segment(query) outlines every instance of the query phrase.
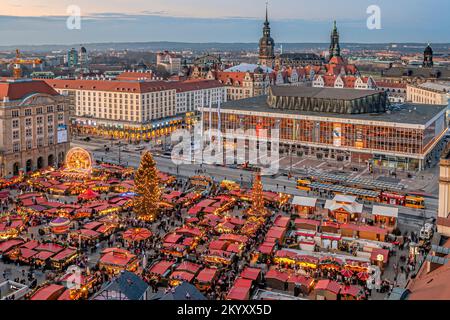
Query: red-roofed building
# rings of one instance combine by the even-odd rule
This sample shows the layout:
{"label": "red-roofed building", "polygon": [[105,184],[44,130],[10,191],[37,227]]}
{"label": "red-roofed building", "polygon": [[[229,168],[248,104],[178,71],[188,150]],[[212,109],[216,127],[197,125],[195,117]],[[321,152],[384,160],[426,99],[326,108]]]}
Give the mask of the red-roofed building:
{"label": "red-roofed building", "polygon": [[176,90],[171,82],[163,81],[77,79],[68,80],[54,79],[44,80],[53,88],[61,94],[68,96],[71,114],[75,119],[75,130],[83,133],[95,135],[110,135],[111,130],[107,132],[100,129],[105,127],[116,128],[113,132],[113,136],[134,140],[139,140],[162,134],[166,134],[180,125],[182,120],[176,117]]}
{"label": "red-roofed building", "polygon": [[[450,276],[450,254],[432,252],[429,253],[430,258],[423,263],[415,278],[410,280],[406,288],[411,292],[407,298],[409,300],[450,300],[450,284],[448,280]],[[450,240],[446,240],[442,247],[439,248],[441,252],[447,252],[450,247]],[[439,260],[435,259],[439,257]]]}
{"label": "red-roofed building", "polygon": [[124,81],[146,81],[153,80],[154,77],[152,72],[134,71],[124,71],[124,72],[117,76],[115,80]]}
{"label": "red-roofed building", "polygon": [[3,133],[0,137],[0,141],[3,151],[0,155],[0,177],[6,177],[17,176],[21,170],[27,172],[62,163],[69,148],[70,139],[68,127],[69,123],[69,108],[66,99],[43,81],[26,79],[2,79],[0,83],[0,129]]}
{"label": "red-roofed building", "polygon": [[323,75],[319,74],[315,76],[315,77],[312,83],[313,87],[322,87],[345,88],[365,90],[376,90],[376,84],[372,77],[362,77],[358,75],[353,75],[337,74],[339,75],[331,74],[327,74]]}

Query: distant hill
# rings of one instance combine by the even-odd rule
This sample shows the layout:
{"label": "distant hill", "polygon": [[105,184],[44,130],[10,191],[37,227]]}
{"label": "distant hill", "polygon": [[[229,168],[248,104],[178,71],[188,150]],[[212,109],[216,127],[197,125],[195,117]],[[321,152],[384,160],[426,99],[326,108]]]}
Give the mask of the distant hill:
{"label": "distant hill", "polygon": [[[173,42],[120,42],[116,43],[99,43],[83,44],[88,50],[95,51],[117,50],[148,51],[156,51],[167,50],[180,51],[185,50],[197,52],[230,51],[256,51],[258,47],[258,43],[195,43]],[[422,43],[360,43],[342,43],[340,47],[352,50],[384,50],[388,49],[405,53],[421,51],[428,44]],[[24,52],[37,52],[66,51],[73,47],[78,48],[81,44],[74,44],[72,45],[27,45],[5,46],[0,46],[0,51],[11,51],[19,48]],[[327,50],[329,45],[328,43],[277,43],[277,49],[282,45],[285,52],[294,51]],[[450,53],[450,43],[442,44],[431,44],[435,52]]]}

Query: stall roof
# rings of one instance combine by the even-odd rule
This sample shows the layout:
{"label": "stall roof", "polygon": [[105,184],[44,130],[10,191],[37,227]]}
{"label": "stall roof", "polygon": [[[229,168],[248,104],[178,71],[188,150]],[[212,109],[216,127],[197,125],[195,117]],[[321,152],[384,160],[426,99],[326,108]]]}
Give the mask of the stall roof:
{"label": "stall roof", "polygon": [[121,267],[125,266],[137,256],[134,255],[129,252],[121,250],[116,250],[121,254],[116,254],[115,251],[111,251],[104,253],[100,259],[99,260],[100,263],[112,265],[121,266]]}
{"label": "stall roof", "polygon": [[231,245],[230,243],[226,249],[227,252],[238,253],[242,251],[239,244],[235,243],[231,243]]}
{"label": "stall roof", "polygon": [[32,249],[37,248],[35,247],[39,246],[39,242],[35,240],[32,240],[27,242],[22,245],[21,244],[21,248]]}
{"label": "stall roof", "polygon": [[342,286],[341,292],[341,295],[349,295],[355,297],[357,297],[361,295],[362,293],[362,289],[360,286],[350,285],[348,286]]}
{"label": "stall roof", "polygon": [[20,251],[20,256],[25,259],[28,259],[32,257],[38,253],[37,251],[30,249],[25,248],[21,248]]}
{"label": "stall roof", "polygon": [[344,209],[346,211],[350,213],[362,213],[363,209],[363,205],[359,203],[355,202],[352,203],[342,202],[334,200],[326,200],[324,207],[326,209],[333,211],[340,209]]}
{"label": "stall roof", "polygon": [[101,226],[102,224],[103,226],[103,223],[95,221],[87,223],[82,227],[85,229],[93,230]]}
{"label": "stall roof", "polygon": [[169,278],[177,280],[182,280],[190,283],[193,279],[195,276],[195,274],[189,272],[183,271],[174,271]]}
{"label": "stall roof", "polygon": [[314,280],[311,278],[306,277],[302,275],[291,275],[288,280],[287,282],[291,283],[300,284],[304,286],[309,287],[314,283]]}
{"label": "stall roof", "polygon": [[47,251],[42,251],[37,254],[33,256],[33,258],[39,260],[43,260],[43,261],[48,259],[55,254],[55,253]]}
{"label": "stall roof", "polygon": [[275,244],[273,243],[269,243],[265,242],[259,246],[258,249],[259,252],[265,254],[272,254]]}
{"label": "stall roof", "polygon": [[100,233],[89,229],[80,229],[79,231],[78,229],[78,233],[84,236],[92,238],[96,238],[100,236]]}
{"label": "stall roof", "polygon": [[65,286],[55,284],[51,284],[49,285],[41,288],[37,290],[30,300],[49,300],[53,295],[58,293],[61,292],[61,293],[65,290]]}
{"label": "stall roof", "polygon": [[332,293],[337,294],[340,292],[341,288],[340,284],[338,282],[330,280],[319,280],[316,285],[315,288],[315,290],[324,290],[332,292]]}
{"label": "stall roof", "polygon": [[315,207],[317,202],[317,200],[316,198],[297,196],[296,196],[293,198],[292,205],[295,205],[307,207]]}
{"label": "stall roof", "polygon": [[283,216],[280,215],[275,219],[274,224],[275,226],[285,228],[289,225],[290,219],[290,217]]}
{"label": "stall roof", "polygon": [[51,260],[58,261],[64,260],[65,259],[71,256],[76,253],[77,250],[74,248],[67,248],[57,254],[51,258]]}
{"label": "stall roof", "polygon": [[243,243],[247,243],[248,239],[248,237],[243,235],[229,234],[222,234],[219,238],[219,240],[225,241],[238,242]]}
{"label": "stall roof", "polygon": [[294,222],[296,225],[301,224],[311,225],[316,226],[320,226],[320,221],[316,220],[308,219],[296,218]]}
{"label": "stall roof", "polygon": [[266,236],[266,238],[274,238],[280,240],[285,236],[285,231],[287,231],[283,228],[277,227],[271,227],[267,233]]}
{"label": "stall roof", "polygon": [[372,214],[375,215],[379,215],[389,217],[398,218],[398,209],[399,208],[374,205],[373,207]]}
{"label": "stall roof", "polygon": [[247,300],[249,295],[250,290],[252,285],[252,280],[239,278],[235,282],[233,286],[229,292],[227,296],[228,301],[229,300]]}
{"label": "stall roof", "polygon": [[183,261],[176,269],[176,271],[184,271],[195,274],[201,269],[201,266],[197,264],[187,261]]}
{"label": "stall roof", "polygon": [[177,234],[173,233],[172,234],[168,234],[164,239],[164,242],[167,243],[175,244],[176,243],[182,238],[182,235]]}
{"label": "stall roof", "polygon": [[71,300],[70,295],[71,290],[70,289],[66,289],[58,298],[57,300],[67,301]]}
{"label": "stall roof", "polygon": [[218,269],[204,268],[206,269],[201,270],[195,279],[199,282],[206,283],[210,283],[215,277],[218,271]]}
{"label": "stall roof", "polygon": [[272,269],[268,271],[265,276],[266,279],[275,279],[283,282],[287,282],[288,278],[289,280],[289,275],[286,273],[278,271],[274,269]]}
{"label": "stall roof", "polygon": [[261,273],[261,269],[255,268],[247,267],[241,272],[240,276],[241,278],[248,279],[255,281],[259,278]]}
{"label": "stall roof", "polygon": [[164,275],[174,264],[174,262],[172,261],[163,260],[158,262],[151,267],[149,271],[150,273],[154,273],[160,275]]}
{"label": "stall roof", "polygon": [[224,250],[227,244],[227,242],[226,241],[214,240],[210,242],[208,247],[209,247],[210,250]]}
{"label": "stall roof", "polygon": [[371,260],[374,261],[378,261],[378,257],[380,254],[383,258],[383,263],[386,264],[388,263],[389,255],[389,250],[378,248],[376,248],[372,250],[371,255]]}
{"label": "stall roof", "polygon": [[40,251],[46,251],[54,253],[57,253],[63,250],[64,248],[64,247],[58,244],[54,243],[43,243],[36,247],[35,250]]}

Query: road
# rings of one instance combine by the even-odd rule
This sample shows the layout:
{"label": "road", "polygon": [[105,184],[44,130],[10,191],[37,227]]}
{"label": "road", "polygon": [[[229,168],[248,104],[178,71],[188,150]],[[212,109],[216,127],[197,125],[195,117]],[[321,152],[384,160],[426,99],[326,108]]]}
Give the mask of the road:
{"label": "road", "polygon": [[[175,165],[170,156],[165,156],[161,154],[155,153],[154,157],[159,170],[184,178],[186,178],[197,174],[198,170],[202,170],[209,175],[217,182],[226,179],[233,180],[246,186],[250,186],[253,178],[253,172],[251,171],[214,165],[192,163],[190,164]],[[438,201],[436,198],[426,198],[426,210],[416,209],[399,206],[399,223],[416,229],[421,227],[425,221],[436,217],[437,213]],[[76,146],[84,148],[91,151],[95,160],[119,164],[119,147],[116,145],[111,146],[111,142],[107,140],[97,140],[88,142],[82,141],[73,141],[71,146]],[[296,178],[287,179],[287,171],[282,169],[276,176],[262,176],[265,191],[284,192],[292,195],[307,196],[306,192],[296,188]],[[120,154],[120,164],[138,168],[140,161],[140,151],[124,152],[122,147]],[[372,204],[370,203],[365,203],[366,208],[370,211]],[[110,151],[105,153],[104,145],[108,145]],[[137,147],[126,145],[131,151]],[[325,202],[326,198],[319,198],[319,202]]]}

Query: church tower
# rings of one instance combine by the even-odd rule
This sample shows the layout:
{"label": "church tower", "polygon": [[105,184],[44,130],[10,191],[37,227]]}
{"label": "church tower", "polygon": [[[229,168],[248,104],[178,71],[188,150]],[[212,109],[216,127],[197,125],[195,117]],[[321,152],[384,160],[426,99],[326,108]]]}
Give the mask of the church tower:
{"label": "church tower", "polygon": [[333,30],[331,34],[331,42],[329,50],[329,57],[330,61],[333,57],[340,57],[340,50],[339,37],[339,33],[337,29],[337,25],[335,20],[334,22],[334,26]]}
{"label": "church tower", "polygon": [[259,40],[259,57],[258,64],[273,68],[275,57],[274,49],[275,45],[274,41],[271,37],[271,33],[270,24],[268,18],[268,7],[266,2],[266,19],[264,23],[263,33],[263,37]]}
{"label": "church tower", "polygon": [[428,46],[425,48],[424,53],[423,67],[426,68],[432,68],[434,64],[433,61],[433,51],[429,43]]}

